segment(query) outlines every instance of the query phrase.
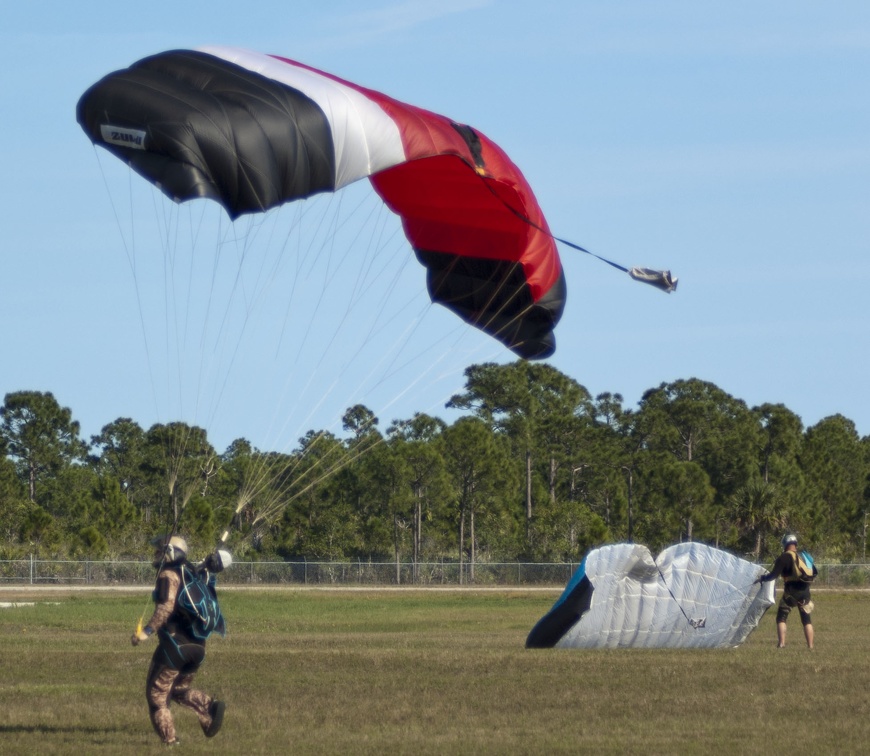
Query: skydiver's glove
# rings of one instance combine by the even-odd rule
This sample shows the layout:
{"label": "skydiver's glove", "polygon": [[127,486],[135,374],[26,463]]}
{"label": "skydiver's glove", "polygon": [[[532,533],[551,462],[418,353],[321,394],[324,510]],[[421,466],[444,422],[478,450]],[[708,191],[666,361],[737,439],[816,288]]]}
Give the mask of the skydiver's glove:
{"label": "skydiver's glove", "polygon": [[131,638],[131,644],[135,647],[141,642],[146,641],[150,638],[153,631],[151,631],[150,627],[146,627],[145,629],[134,632]]}
{"label": "skydiver's glove", "polygon": [[753,583],[754,584],[760,584],[764,582],[764,577],[766,577],[766,575],[762,575],[757,578]]}

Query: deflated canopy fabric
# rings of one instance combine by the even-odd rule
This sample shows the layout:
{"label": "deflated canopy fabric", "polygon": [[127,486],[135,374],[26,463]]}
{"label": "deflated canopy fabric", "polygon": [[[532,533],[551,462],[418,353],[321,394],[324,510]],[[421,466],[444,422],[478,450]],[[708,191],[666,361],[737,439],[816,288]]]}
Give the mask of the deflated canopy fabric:
{"label": "deflated canopy fabric", "polygon": [[165,51],[107,76],[86,91],[78,103],[77,120],[94,143],[106,148],[176,201],[207,197],[220,203],[232,218],[323,192],[331,192],[367,176],[384,202],[401,217],[407,239],[428,271],[427,282],[431,298],[504,343],[519,356],[532,359],[550,356],[556,348],[552,331],[562,314],[567,291],[555,244],[541,210],[524,176],[498,146],[474,129],[287,59],[230,48]]}
{"label": "deflated canopy fabric", "polygon": [[764,572],[762,567],[718,549],[696,543],[687,543],[668,547],[655,561],[646,546],[632,544],[615,544],[594,550],[588,554],[551,610],[533,628],[526,641],[527,648],[614,648],[618,647],[713,648],[737,646],[745,640],[774,601],[773,583],[754,584],[756,577]]}

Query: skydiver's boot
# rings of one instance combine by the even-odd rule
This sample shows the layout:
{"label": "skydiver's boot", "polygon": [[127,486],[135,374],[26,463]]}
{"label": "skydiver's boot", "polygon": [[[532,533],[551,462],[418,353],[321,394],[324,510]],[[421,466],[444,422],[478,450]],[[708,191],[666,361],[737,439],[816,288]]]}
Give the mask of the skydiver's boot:
{"label": "skydiver's boot", "polygon": [[209,708],[209,714],[211,718],[211,722],[208,726],[203,728],[204,733],[207,738],[213,737],[218,733],[221,728],[226,705],[223,701],[214,700]]}

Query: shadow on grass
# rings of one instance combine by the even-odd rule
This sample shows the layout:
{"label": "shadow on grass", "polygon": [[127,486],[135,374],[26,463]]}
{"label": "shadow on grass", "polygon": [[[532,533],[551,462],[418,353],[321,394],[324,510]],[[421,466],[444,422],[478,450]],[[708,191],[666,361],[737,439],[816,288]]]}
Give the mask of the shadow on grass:
{"label": "shadow on grass", "polygon": [[0,735],[5,734],[39,734],[62,733],[73,733],[94,735],[121,732],[126,732],[127,728],[117,726],[107,727],[67,726],[41,725],[0,725]]}

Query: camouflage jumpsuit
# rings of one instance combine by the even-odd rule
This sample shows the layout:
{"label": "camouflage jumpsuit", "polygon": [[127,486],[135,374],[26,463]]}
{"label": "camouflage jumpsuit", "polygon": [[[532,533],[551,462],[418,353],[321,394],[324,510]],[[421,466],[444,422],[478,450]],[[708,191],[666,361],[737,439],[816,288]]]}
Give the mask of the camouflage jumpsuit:
{"label": "camouflage jumpsuit", "polygon": [[188,621],[176,607],[176,598],[182,581],[178,570],[165,566],[158,575],[154,597],[156,606],[153,614],[146,626],[145,633],[158,633],[159,643],[153,655],[147,678],[146,693],[152,725],[165,744],[173,744],[176,740],[176,732],[173,718],[169,706],[173,701],[194,711],[204,732],[208,735],[212,723],[213,699],[202,691],[191,688],[194,676],[205,657],[205,642],[191,638]]}

